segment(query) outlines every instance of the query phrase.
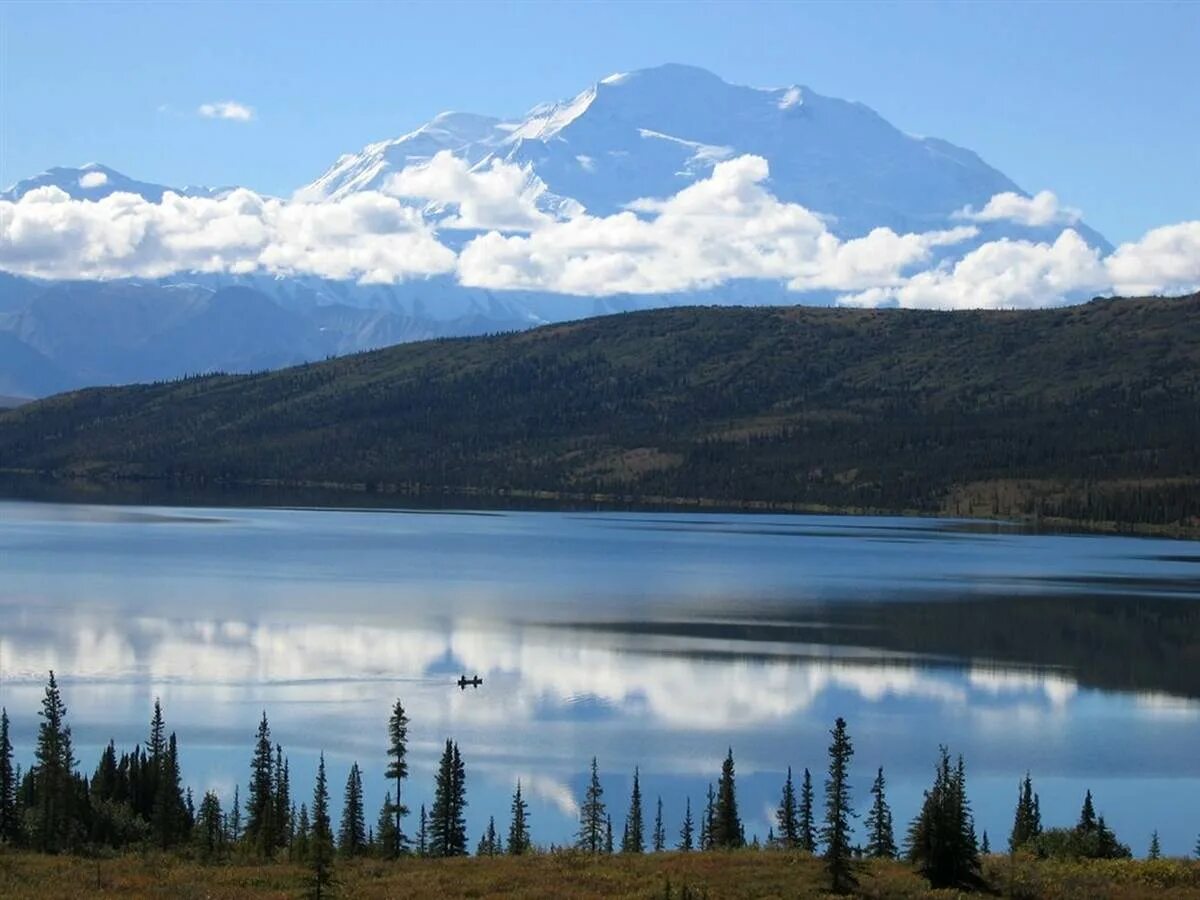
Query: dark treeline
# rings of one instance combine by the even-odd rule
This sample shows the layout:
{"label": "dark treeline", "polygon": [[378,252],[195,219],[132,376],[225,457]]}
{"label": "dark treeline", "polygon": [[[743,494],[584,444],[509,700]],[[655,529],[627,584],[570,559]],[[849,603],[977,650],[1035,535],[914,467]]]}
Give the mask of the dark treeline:
{"label": "dark treeline", "polygon": [[[319,896],[332,885],[337,858],[370,857],[388,859],[468,856],[466,766],[457,743],[447,738],[436,774],[432,807],[421,807],[414,835],[407,832],[407,715],[398,700],[388,721],[385,776],[396,784],[389,790],[373,825],[367,823],[361,767],[354,761],[346,778],[339,828],[332,828],[329,781],[323,752],[311,794],[293,788],[287,754],[272,739],[266,714],[261,718],[251,751],[249,784],[243,802],[240,786],[225,800],[208,790],[196,805],[191,789],[182,786],[176,735],[168,733],[161,705],[156,699],[145,744],[120,753],[110,741],[90,777],[79,771],[61,692],[51,671],[42,704],[33,764],[26,773],[14,767],[8,712],[0,709],[0,845],[48,853],[85,853],[154,848],[213,862],[235,856],[304,863],[310,874],[309,893]],[[569,851],[591,854],[754,850],[795,852],[822,857],[834,892],[853,891],[863,858],[907,861],[936,888],[985,889],[980,857],[992,851],[987,833],[978,838],[968,796],[965,762],[942,746],[923,803],[898,844],[883,767],[877,768],[864,821],[865,842],[852,843],[852,820],[858,817],[849,780],[854,748],[845,721],[839,717],[831,731],[822,789],[806,767],[797,787],[789,766],[766,842],[747,837],[739,809],[733,750],[729,751],[696,816],[690,797],[675,840],[669,845],[661,798],[655,798],[653,822],[649,825],[641,775],[636,767],[619,843],[614,842],[613,821],[594,757],[580,809],[578,833],[571,847],[536,846],[520,781],[514,785],[506,836],[492,815],[475,848],[478,857]],[[1007,850],[1043,858],[1120,859],[1132,856],[1098,812],[1088,790],[1075,826],[1043,828],[1040,801],[1028,773],[1020,783]],[[1148,856],[1159,857],[1158,833],[1153,832]]]}
{"label": "dark treeline", "polygon": [[597,318],[515,334],[412,344],[269,373],[77,392],[0,414],[0,468],[106,479],[151,479],[190,488],[221,484],[336,484],[383,494],[598,498],[625,504],[698,503],[1013,515],[1183,529],[1200,527],[1200,346],[1193,338],[1200,323],[1200,295],[1171,299],[1118,299],[1053,310],[953,312],[800,308],[673,308]]}

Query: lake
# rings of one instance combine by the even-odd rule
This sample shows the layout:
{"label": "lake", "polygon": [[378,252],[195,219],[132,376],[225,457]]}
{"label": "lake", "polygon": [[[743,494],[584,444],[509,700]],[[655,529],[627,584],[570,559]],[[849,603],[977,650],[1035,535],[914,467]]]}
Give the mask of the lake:
{"label": "lake", "polygon": [[[523,780],[537,843],[570,841],[590,760],[596,755],[618,836],[637,766],[651,824],[658,796],[672,842],[689,796],[696,811],[731,746],[747,835],[765,838],[787,766],[811,769],[820,793],[830,726],[843,715],[855,745],[853,789],[856,808],[865,814],[876,768],[883,765],[898,833],[916,811],[942,742],[965,758],[978,831],[1005,847],[1020,777],[1031,771],[1046,824],[1074,824],[1086,788],[1121,839],[1141,856],[1157,828],[1166,854],[1188,854],[1200,830],[1200,544],[1124,537],[1033,534],[1001,524],[931,519],[664,513],[479,512],[147,507],[0,502],[0,701],[12,716],[18,761],[28,766],[46,672],[53,667],[61,681],[82,769],[91,773],[103,744],[143,742],[156,695],[181,745],[185,780],[198,793],[216,787],[227,805],[237,781],[245,797],[253,735],[263,709],[291,761],[294,798],[310,798],[317,752],[327,753],[335,811],[351,761],[363,765],[370,823],[384,795],[385,725],[394,698],[402,698],[411,720],[409,804],[413,809],[432,798],[433,770],[446,737],[458,740],[467,766],[468,823],[472,848],[491,814],[506,831],[513,783]],[[460,690],[454,681],[463,673],[484,678],[481,688]]]}

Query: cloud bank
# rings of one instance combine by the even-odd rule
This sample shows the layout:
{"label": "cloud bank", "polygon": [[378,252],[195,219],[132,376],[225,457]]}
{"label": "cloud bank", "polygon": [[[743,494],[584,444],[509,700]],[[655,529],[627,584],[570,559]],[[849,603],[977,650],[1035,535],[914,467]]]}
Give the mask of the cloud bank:
{"label": "cloud bank", "polygon": [[243,122],[251,121],[254,117],[254,110],[250,107],[234,100],[204,103],[197,108],[197,114],[205,118],[212,118]]}
{"label": "cloud bank", "polygon": [[[612,216],[593,216],[569,199],[554,197],[531,169],[494,159],[472,167],[446,152],[394,174],[383,192],[363,192],[338,200],[278,200],[240,189],[216,199],[166,194],[159,204],[122,192],[97,200],[74,200],[56,187],[37,188],[16,201],[0,201],[0,270],[48,279],[154,278],[185,272],[309,275],[368,283],[391,283],[436,275],[452,275],[463,285],[494,290],[525,290],[583,296],[673,293],[708,289],[739,279],[764,279],[784,284],[799,295],[818,290],[846,305],[928,308],[1033,307],[1057,304],[1101,291],[1127,294],[1180,293],[1200,288],[1200,221],[1163,226],[1103,257],[1070,226],[1080,218],[1047,190],[1031,197],[999,193],[978,211],[969,208],[949,214],[944,229],[902,234],[884,227],[848,241],[832,233],[819,213],[771,194],[767,161],[750,154],[716,163],[710,174],[667,198],[640,198]],[[979,244],[979,223],[1006,220],[1029,226],[1062,225],[1053,241],[996,239]],[[452,250],[443,238],[449,230],[458,233]]]}

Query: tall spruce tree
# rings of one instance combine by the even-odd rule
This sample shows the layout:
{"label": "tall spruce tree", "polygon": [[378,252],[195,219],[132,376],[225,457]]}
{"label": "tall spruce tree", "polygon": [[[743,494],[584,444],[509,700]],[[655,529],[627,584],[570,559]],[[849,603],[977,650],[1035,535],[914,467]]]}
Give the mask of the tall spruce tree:
{"label": "tall spruce tree", "polygon": [[243,836],[240,795],[240,786],[235,784],[235,789],[233,801],[228,818],[228,842],[231,844],[236,844],[240,842]]}
{"label": "tall spruce tree", "polygon": [[419,858],[428,856],[428,824],[427,813],[425,803],[420,806],[419,827],[417,837],[417,850]]}
{"label": "tall spruce tree", "polygon": [[1079,820],[1076,827],[1077,831],[1083,834],[1091,834],[1097,830],[1097,819],[1094,807],[1093,798],[1090,790],[1087,790],[1080,814]]}
{"label": "tall spruce tree", "polygon": [[436,857],[446,857],[466,855],[466,829],[464,815],[465,801],[465,771],[457,745],[447,738],[445,749],[436,778],[434,803],[431,812],[429,826],[429,854]]}
{"label": "tall spruce tree", "polygon": [[274,803],[273,750],[269,724],[264,710],[258,729],[251,764],[251,777],[249,794],[246,804],[246,820],[244,834],[245,841],[253,851],[263,856],[270,855],[277,845],[274,817],[275,807]]}
{"label": "tall spruce tree", "polygon": [[957,766],[951,768],[949,751],[943,745],[940,749],[940,761],[936,768],[933,786],[926,793],[921,811],[910,827],[908,838],[908,858],[936,889],[950,888],[971,889],[981,886],[980,864],[973,823],[966,794],[964,765],[960,756]]}
{"label": "tall spruce tree", "polygon": [[987,830],[985,829],[982,835],[982,840],[980,846],[980,853],[985,856],[990,855],[991,851],[990,842]]}
{"label": "tall spruce tree", "polygon": [[[182,791],[176,736],[172,732],[164,749],[158,752],[157,762],[151,756],[155,785],[154,802],[151,820],[152,834],[157,844],[164,850],[173,846],[185,836],[187,831],[187,814]],[[156,721],[161,724],[161,711],[156,702]]]}
{"label": "tall spruce tree", "polygon": [[408,843],[403,832],[402,819],[408,815],[409,811],[402,798],[403,782],[408,776],[407,751],[407,734],[409,721],[401,702],[396,699],[388,724],[388,746],[387,753],[389,760],[384,776],[395,781],[395,797],[393,811],[394,826],[391,832],[392,846],[384,849],[388,856],[394,857],[404,852]]}
{"label": "tall spruce tree", "polygon": [[816,852],[816,826],[814,808],[814,791],[809,769],[806,767],[804,771],[804,778],[802,783],[799,810],[799,822],[798,841],[799,849],[811,854]]}
{"label": "tall spruce tree", "polygon": [[680,831],[680,839],[677,846],[679,850],[686,852],[692,851],[695,845],[694,832],[694,824],[690,804],[690,797],[687,797],[685,807],[685,816],[682,823]]}
{"label": "tall spruce tree", "polygon": [[775,819],[778,829],[778,833],[773,835],[775,843],[786,849],[796,849],[800,843],[800,828],[799,813],[792,776],[792,770],[790,765],[787,770],[787,776],[782,789],[780,802],[775,813]]}
{"label": "tall spruce tree", "polygon": [[276,847],[285,848],[290,844],[293,835],[292,806],[290,787],[290,762],[283,754],[282,747],[276,743],[276,752],[273,770],[273,781],[272,796],[273,804],[272,817]]}
{"label": "tall spruce tree", "polygon": [[612,824],[611,815],[606,814],[605,821],[605,828],[603,852],[608,855],[612,855],[614,851],[613,829]]}
{"label": "tall spruce tree", "polygon": [[1009,850],[1015,852],[1041,836],[1042,831],[1039,796],[1034,793],[1030,774],[1028,772],[1019,787],[1013,827],[1009,839]]}
{"label": "tall spruce tree", "polygon": [[18,845],[20,837],[20,823],[17,806],[17,779],[13,764],[13,748],[10,737],[10,723],[6,709],[0,707],[0,844]]}
{"label": "tall spruce tree", "polygon": [[510,826],[507,851],[509,855],[517,856],[526,854],[531,850],[531,843],[528,822],[528,803],[523,799],[520,779],[518,779],[512,801]]}
{"label": "tall spruce tree", "polygon": [[35,750],[35,763],[29,775],[36,802],[34,809],[34,847],[40,851],[54,853],[65,851],[73,846],[80,830],[76,817],[76,796],[74,776],[76,761],[73,755],[71,730],[66,721],[67,710],[53,672],[50,671],[40,714],[41,720]]}
{"label": "tall spruce tree", "polygon": [[289,855],[293,861],[306,861],[309,856],[311,837],[311,825],[308,810],[307,803],[302,803],[298,814],[297,823]]}
{"label": "tall spruce tree", "polygon": [[210,789],[205,794],[200,804],[195,831],[196,844],[201,858],[206,861],[211,861],[220,857],[225,846],[223,816],[218,795]]}
{"label": "tall spruce tree", "polygon": [[639,772],[635,766],[635,771],[629,809],[626,819],[621,849],[621,853],[643,853],[645,848],[644,835],[644,825]]}
{"label": "tall spruce tree", "polygon": [[830,734],[832,739],[828,749],[829,761],[825,790],[825,820],[820,834],[826,850],[824,857],[834,893],[846,893],[858,885],[850,852],[850,820],[853,816],[849,783],[849,764],[854,752],[844,719],[838,717]]}
{"label": "tall spruce tree", "polygon": [[333,869],[335,848],[331,821],[329,811],[329,796],[324,755],[322,751],[319,758],[319,764],[314,788],[308,860],[310,870],[309,887],[309,895],[317,900],[329,893],[333,883]]}
{"label": "tall spruce tree", "polygon": [[604,833],[606,817],[606,810],[603,798],[603,791],[598,774],[598,762],[594,756],[591,762],[591,772],[583,803],[580,807],[580,826],[577,838],[577,844],[579,848],[593,854],[601,853],[604,848]]}
{"label": "tall spruce tree", "polygon": [[338,837],[338,850],[344,857],[355,857],[363,855],[367,848],[367,841],[361,773],[358,764],[354,761],[348,775],[345,789],[343,810],[340,822]]}
{"label": "tall spruce tree", "polygon": [[877,776],[870,790],[873,797],[873,803],[866,821],[868,836],[866,855],[873,858],[894,859],[897,855],[897,849],[894,838],[892,815],[885,796],[886,784],[882,767],[877,770]]}
{"label": "tall spruce tree", "polygon": [[707,789],[705,813],[701,823],[700,846],[701,850],[708,851],[714,848],[713,834],[716,812],[716,795],[711,781]]}
{"label": "tall spruce tree", "polygon": [[1148,860],[1157,860],[1161,858],[1161,852],[1158,831],[1153,830],[1147,856]]}
{"label": "tall spruce tree", "polygon": [[385,859],[395,859],[397,843],[394,832],[395,827],[394,806],[390,791],[385,794],[384,802],[380,809],[376,825],[374,839],[374,849],[379,856]]}
{"label": "tall spruce tree", "polygon": [[736,798],[735,773],[732,749],[729,748],[718,784],[715,808],[710,841],[715,849],[734,849],[744,846],[745,841]]}
{"label": "tall spruce tree", "polygon": [[652,838],[652,847],[655,852],[662,852],[665,848],[666,837],[663,819],[663,807],[661,796],[657,797],[655,823]]}

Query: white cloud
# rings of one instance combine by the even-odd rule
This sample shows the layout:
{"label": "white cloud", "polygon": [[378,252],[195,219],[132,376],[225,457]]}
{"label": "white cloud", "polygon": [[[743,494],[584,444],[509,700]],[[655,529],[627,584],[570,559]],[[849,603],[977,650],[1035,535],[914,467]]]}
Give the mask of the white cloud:
{"label": "white cloud", "polygon": [[496,229],[504,231],[528,231],[553,223],[554,217],[538,209],[538,201],[546,192],[546,185],[534,174],[530,166],[520,166],[495,159],[475,168],[448,151],[440,151],[427,163],[408,166],[388,180],[385,191],[393,196],[428,200],[448,213],[437,223],[442,227],[464,229]]}
{"label": "white cloud", "polygon": [[1044,226],[1058,224],[1074,224],[1082,218],[1078,210],[1061,206],[1056,195],[1052,191],[1044,190],[1030,198],[1011,191],[995,194],[979,212],[968,206],[956,212],[953,217],[977,222],[1008,221],[1027,226]]}
{"label": "white cloud", "polygon": [[168,192],[158,204],[129,193],[116,193],[98,201],[75,201],[58,188],[46,187],[31,191],[16,202],[0,202],[0,268],[20,274],[46,278],[111,279],[125,277],[161,277],[182,271],[247,273],[258,270],[284,275],[310,275],[367,282],[388,282],[453,270],[455,254],[440,243],[417,211],[379,193],[361,193],[340,201],[317,204],[288,203],[240,189],[220,198],[191,198]]}
{"label": "white cloud", "polygon": [[98,171],[89,171],[81,176],[79,180],[80,187],[87,189],[95,188],[104,186],[108,181],[108,176],[104,172]]}
{"label": "white cloud", "polygon": [[[884,227],[848,241],[835,236],[819,213],[780,200],[768,190],[768,162],[753,155],[717,162],[710,173],[667,198],[640,198],[612,216],[590,216],[576,202],[553,196],[531,169],[495,159],[474,167],[446,152],[394,174],[384,192],[362,192],[337,200],[283,201],[240,189],[218,198],[185,198],[168,192],[159,204],[122,192],[97,201],[75,200],[52,186],[33,190],[17,201],[0,201],[0,269],[42,278],[97,279],[164,276],[186,271],[302,275],[380,283],[453,272],[464,285],[499,290],[519,289],[585,296],[670,293],[716,287],[734,279],[764,279],[782,283],[795,292],[835,291],[844,305],[940,308],[1046,307],[1095,292],[1178,293],[1200,287],[1200,221],[1161,227],[1103,257],[1072,228],[1063,228],[1054,241],[996,239],[949,260],[944,249],[978,238],[979,228],[964,222],[946,230],[900,234]],[[979,211],[959,215],[983,221],[1004,216],[1040,223],[1064,214],[1051,193],[1029,198],[999,194]],[[458,255],[438,239],[438,229],[474,230]],[[91,171],[79,179],[84,187],[98,184],[104,173]]]}
{"label": "white cloud", "polygon": [[628,204],[627,211],[604,217],[579,214],[567,220],[551,222],[525,236],[507,236],[496,230],[470,241],[460,254],[458,272],[463,284],[498,289],[530,289],[584,295],[664,293],[712,287],[732,279],[755,278],[786,280],[795,291],[828,288],[851,290],[868,285],[898,282],[903,268],[927,260],[932,247],[961,241],[975,234],[973,227],[922,235],[899,235],[882,228],[857,241],[843,242],[829,232],[821,218],[803,206],[779,201],[762,186],[769,172],[765,158],[745,156],[716,164],[711,174],[666,199],[643,198]]}
{"label": "white cloud", "polygon": [[1110,279],[1117,293],[1129,295],[1141,295],[1157,293],[1182,293],[1200,290],[1200,221],[1192,221],[1153,229],[1136,242],[1122,244],[1105,261]]}
{"label": "white cloud", "polygon": [[197,110],[198,114],[203,117],[245,122],[253,120],[255,114],[253,108],[238,102],[230,100],[205,103],[200,105]]}
{"label": "white cloud", "polygon": [[1008,240],[989,242],[968,253],[955,264],[942,266],[913,275],[897,286],[876,287],[838,299],[842,305],[859,306],[897,305],[902,307],[934,309],[1040,307],[1063,302],[1073,293],[1084,290],[1102,290],[1108,287],[1107,273],[1097,250],[1090,247],[1073,229],[1065,229],[1053,244]]}

